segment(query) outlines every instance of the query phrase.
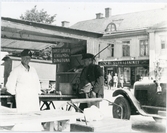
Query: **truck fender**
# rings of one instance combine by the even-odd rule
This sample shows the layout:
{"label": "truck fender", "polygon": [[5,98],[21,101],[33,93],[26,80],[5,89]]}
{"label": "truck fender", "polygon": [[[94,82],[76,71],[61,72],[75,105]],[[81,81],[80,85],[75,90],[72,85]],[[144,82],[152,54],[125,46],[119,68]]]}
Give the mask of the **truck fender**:
{"label": "truck fender", "polygon": [[119,95],[121,95],[125,97],[129,103],[131,105],[135,107],[138,112],[142,115],[143,115],[147,114],[141,109],[141,107],[140,103],[128,89],[116,89],[118,90],[114,91],[112,96],[115,97]]}

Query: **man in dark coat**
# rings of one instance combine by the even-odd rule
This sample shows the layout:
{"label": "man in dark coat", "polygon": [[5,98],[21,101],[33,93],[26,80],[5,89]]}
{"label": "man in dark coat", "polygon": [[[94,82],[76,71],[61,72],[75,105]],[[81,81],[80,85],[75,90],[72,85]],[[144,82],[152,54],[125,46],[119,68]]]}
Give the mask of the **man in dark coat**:
{"label": "man in dark coat", "polygon": [[[84,67],[81,73],[80,78],[79,97],[82,98],[103,98],[104,92],[103,85],[104,81],[103,72],[99,65],[94,64],[95,59],[93,54],[87,53],[82,56],[83,64],[84,62]],[[89,103],[84,103],[80,104],[79,108],[82,110],[85,108],[89,107],[88,104]],[[94,103],[94,105],[95,105],[97,106],[98,105]]]}

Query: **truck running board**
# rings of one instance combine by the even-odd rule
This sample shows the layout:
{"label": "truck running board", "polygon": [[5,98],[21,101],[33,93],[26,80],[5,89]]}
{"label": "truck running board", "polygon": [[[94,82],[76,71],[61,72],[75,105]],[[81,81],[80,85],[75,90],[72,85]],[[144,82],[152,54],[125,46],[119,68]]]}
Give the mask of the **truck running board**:
{"label": "truck running board", "polygon": [[144,108],[148,108],[161,110],[166,111],[166,108],[164,107],[159,107],[151,106],[143,105],[140,107]]}

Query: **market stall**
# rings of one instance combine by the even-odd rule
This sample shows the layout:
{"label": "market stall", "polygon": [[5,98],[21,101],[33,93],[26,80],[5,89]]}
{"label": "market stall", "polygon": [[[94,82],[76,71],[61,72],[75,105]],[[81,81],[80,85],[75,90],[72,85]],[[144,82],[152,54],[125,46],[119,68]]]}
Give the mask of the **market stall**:
{"label": "market stall", "polygon": [[[43,103],[47,106],[48,110],[52,104],[54,100],[69,100],[76,97],[78,85],[78,79],[80,74],[80,70],[83,66],[81,60],[82,54],[89,52],[95,54],[99,52],[97,45],[102,40],[98,39],[104,34],[84,31],[69,28],[32,22],[15,19],[2,17],[1,20],[2,24],[1,25],[1,51],[13,53],[19,57],[19,53],[24,49],[29,49],[35,53],[39,53],[46,49],[52,49],[52,53],[49,56],[51,60],[46,60],[49,58],[42,58],[44,59],[39,58],[34,55],[32,60],[38,63],[40,67],[41,65],[39,62],[50,62],[50,64],[55,65],[55,73],[50,73],[55,76],[56,83],[55,87],[55,91],[51,94],[44,93],[45,95],[40,96],[40,99],[45,102]],[[13,69],[12,64],[9,63],[4,67],[8,66],[8,68],[5,68],[4,79],[4,87],[10,72]],[[9,97],[5,98],[2,96],[0,97],[4,99],[8,99],[6,102],[9,101],[11,102]],[[47,73],[43,69],[43,73]],[[36,69],[41,69],[39,67]]]}
{"label": "market stall", "polygon": [[[14,113],[14,115],[5,114],[1,114],[3,119],[3,123],[8,125],[20,123],[22,121],[32,121],[47,122],[51,123],[50,127],[50,131],[53,131],[53,121],[66,121],[82,117],[83,119],[83,113],[71,112],[67,107],[67,111],[57,110],[56,106],[54,103],[56,101],[69,101],[65,102],[70,106],[69,107],[73,106],[76,110],[78,108],[75,103],[90,102],[85,99],[77,99],[77,93],[79,82],[79,78],[83,65],[81,60],[82,54],[87,53],[91,53],[95,55],[105,49],[105,47],[99,48],[99,44],[104,41],[99,38],[103,36],[103,34],[84,31],[63,27],[56,26],[37,23],[2,17],[1,20],[2,23],[1,28],[1,50],[6,52],[13,53],[17,55],[24,49],[30,49],[33,53],[40,52],[44,49],[48,48],[52,49],[50,58],[50,62],[55,65],[56,72],[51,74],[55,75],[56,82],[55,89],[52,94],[47,91],[38,97],[42,101],[41,106],[41,110],[46,110],[27,114],[21,115]],[[7,93],[1,93],[0,97],[2,105],[13,108],[15,103],[15,97]],[[10,65],[5,65],[11,67],[6,71],[5,78],[6,81],[12,68]],[[128,123],[125,121],[119,120],[114,123],[121,121],[124,123]],[[96,99],[90,99],[98,102],[100,102]],[[52,107],[56,110],[48,110]],[[71,124],[71,131],[73,130],[72,123]],[[95,123],[94,128],[99,124]],[[129,122],[128,124],[128,130],[130,127]],[[37,59],[33,58],[34,62]],[[109,46],[107,42],[107,47]],[[113,121],[115,119],[110,119]],[[84,131],[87,129],[85,127]],[[46,60],[49,58],[45,58]]]}

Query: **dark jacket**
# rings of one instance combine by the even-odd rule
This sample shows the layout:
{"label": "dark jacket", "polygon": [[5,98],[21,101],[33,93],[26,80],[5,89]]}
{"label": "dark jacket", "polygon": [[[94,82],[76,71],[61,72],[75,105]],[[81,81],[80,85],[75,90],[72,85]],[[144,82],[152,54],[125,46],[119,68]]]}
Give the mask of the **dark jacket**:
{"label": "dark jacket", "polygon": [[103,97],[104,93],[103,95],[104,92],[103,87],[104,80],[103,76],[103,72],[99,65],[91,64],[88,66],[87,75],[87,80],[92,84],[93,88],[92,90],[95,92],[96,92],[98,98],[99,96],[102,97]]}

